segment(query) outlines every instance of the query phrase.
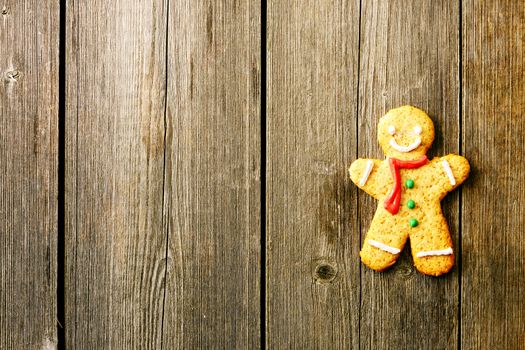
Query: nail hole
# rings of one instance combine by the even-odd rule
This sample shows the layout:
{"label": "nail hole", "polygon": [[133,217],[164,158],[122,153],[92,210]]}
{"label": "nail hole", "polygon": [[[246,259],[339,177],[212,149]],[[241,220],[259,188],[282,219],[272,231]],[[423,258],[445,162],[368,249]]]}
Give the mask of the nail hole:
{"label": "nail hole", "polygon": [[4,6],[1,11],[1,14],[5,16],[6,15],[9,13],[8,9]]}

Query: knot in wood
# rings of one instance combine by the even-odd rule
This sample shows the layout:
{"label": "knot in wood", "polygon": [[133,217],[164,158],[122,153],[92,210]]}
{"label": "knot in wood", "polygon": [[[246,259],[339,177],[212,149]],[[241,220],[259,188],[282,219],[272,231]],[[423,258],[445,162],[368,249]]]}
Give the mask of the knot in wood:
{"label": "knot in wood", "polygon": [[402,279],[407,280],[412,278],[415,272],[415,269],[413,265],[405,262],[400,264],[399,263],[396,273]]}
{"label": "knot in wood", "polygon": [[5,78],[6,82],[16,82],[19,80],[20,76],[20,72],[16,70],[12,70],[5,73]]}
{"label": "knot in wood", "polygon": [[335,278],[337,274],[337,271],[336,267],[331,265],[332,264],[325,263],[321,263],[316,266],[314,270],[314,279],[319,283],[328,283],[332,282]]}

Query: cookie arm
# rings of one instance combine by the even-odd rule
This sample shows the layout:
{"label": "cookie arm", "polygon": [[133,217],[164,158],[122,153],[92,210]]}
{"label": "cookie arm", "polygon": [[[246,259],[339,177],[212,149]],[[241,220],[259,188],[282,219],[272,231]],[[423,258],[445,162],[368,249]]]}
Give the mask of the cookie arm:
{"label": "cookie arm", "polygon": [[434,186],[441,189],[441,198],[464,182],[468,176],[470,171],[470,166],[466,158],[462,157],[463,156],[449,154],[443,157],[433,159],[432,161],[435,169],[435,180]]}
{"label": "cookie arm", "polygon": [[388,177],[382,178],[382,174],[388,176],[381,165],[383,161],[375,159],[358,159],[352,163],[349,170],[351,180],[360,188],[375,198],[378,199],[385,195],[385,182],[387,182]]}

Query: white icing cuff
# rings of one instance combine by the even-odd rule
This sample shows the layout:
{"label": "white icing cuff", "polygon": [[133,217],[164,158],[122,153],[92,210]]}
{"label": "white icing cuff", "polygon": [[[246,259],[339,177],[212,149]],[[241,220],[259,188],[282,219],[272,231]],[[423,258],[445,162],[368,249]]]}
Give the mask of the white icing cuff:
{"label": "white icing cuff", "polygon": [[371,246],[375,247],[382,250],[395,255],[400,253],[400,249],[395,248],[382,243],[374,240],[369,239],[368,242]]}
{"label": "white icing cuff", "polygon": [[373,168],[374,163],[373,162],[372,160],[368,160],[367,163],[365,170],[359,182],[360,187],[361,186],[364,186],[366,183],[368,179]]}
{"label": "white icing cuff", "polygon": [[443,160],[442,163],[442,165],[447,176],[451,185],[453,186],[456,185],[456,181],[454,177],[453,173],[447,160]]}
{"label": "white icing cuff", "polygon": [[416,257],[419,258],[429,256],[433,256],[452,255],[453,253],[452,247],[451,249],[450,247],[442,250],[427,251],[423,251],[416,254]]}
{"label": "white icing cuff", "polygon": [[390,145],[395,149],[400,152],[406,153],[411,151],[417,148],[421,143],[421,139],[419,136],[413,143],[408,146],[402,146],[398,144],[397,143],[395,139],[393,138],[390,139]]}

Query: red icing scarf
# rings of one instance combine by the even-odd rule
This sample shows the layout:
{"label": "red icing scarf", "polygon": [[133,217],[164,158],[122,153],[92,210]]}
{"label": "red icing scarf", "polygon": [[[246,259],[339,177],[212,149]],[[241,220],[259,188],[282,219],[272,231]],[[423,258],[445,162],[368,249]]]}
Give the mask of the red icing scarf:
{"label": "red icing scarf", "polygon": [[394,183],[390,193],[387,197],[384,202],[384,207],[393,215],[397,214],[399,210],[401,195],[401,182],[400,173],[399,169],[411,169],[418,168],[424,165],[429,161],[426,155],[423,155],[420,159],[416,160],[402,160],[394,158],[390,158],[388,159]]}

